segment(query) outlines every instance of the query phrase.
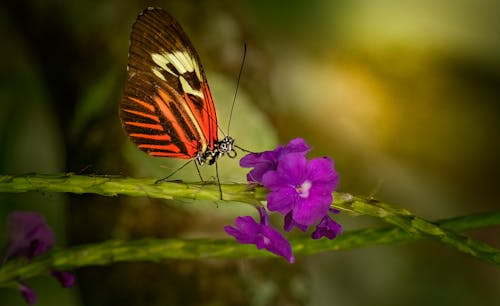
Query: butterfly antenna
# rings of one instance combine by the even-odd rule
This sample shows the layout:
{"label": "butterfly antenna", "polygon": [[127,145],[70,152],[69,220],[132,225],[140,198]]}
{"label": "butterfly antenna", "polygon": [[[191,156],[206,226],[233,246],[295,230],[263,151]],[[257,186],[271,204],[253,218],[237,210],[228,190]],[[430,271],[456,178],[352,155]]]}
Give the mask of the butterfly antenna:
{"label": "butterfly antenna", "polygon": [[241,78],[244,66],[245,60],[246,60],[247,46],[245,42],[244,47],[243,55],[239,72],[235,91],[229,116],[228,126],[227,131],[228,136],[229,134],[231,124],[232,116],[235,105],[237,94]]}
{"label": "butterfly antenna", "polygon": [[246,153],[257,153],[243,148],[237,145],[234,145],[234,147],[239,149],[240,150]]}

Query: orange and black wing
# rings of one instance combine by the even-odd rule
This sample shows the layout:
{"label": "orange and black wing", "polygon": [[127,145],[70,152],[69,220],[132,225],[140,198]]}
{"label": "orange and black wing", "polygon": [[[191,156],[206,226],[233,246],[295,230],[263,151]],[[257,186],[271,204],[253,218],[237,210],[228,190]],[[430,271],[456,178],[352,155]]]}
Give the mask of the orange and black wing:
{"label": "orange and black wing", "polygon": [[153,156],[184,158],[194,158],[200,153],[213,149],[218,139],[217,130],[217,119],[213,100],[199,57],[184,31],[175,19],[162,9],[151,8],[143,11],[138,17],[132,29],[128,62],[128,79],[120,106],[120,117],[124,128],[131,139],[140,149]]}

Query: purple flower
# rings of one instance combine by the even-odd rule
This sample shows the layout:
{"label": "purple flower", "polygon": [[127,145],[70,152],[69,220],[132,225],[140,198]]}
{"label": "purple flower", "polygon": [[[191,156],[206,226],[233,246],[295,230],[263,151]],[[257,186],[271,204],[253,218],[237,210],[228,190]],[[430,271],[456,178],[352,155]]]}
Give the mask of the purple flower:
{"label": "purple flower", "polygon": [[225,226],[224,229],[226,233],[236,238],[239,243],[246,244],[255,244],[258,249],[265,249],[288,260],[292,264],[294,261],[290,243],[283,237],[281,233],[271,226],[269,224],[268,216],[266,210],[262,208],[258,208],[261,220],[258,224],[251,216],[237,217],[235,221],[235,226]]}
{"label": "purple flower", "polygon": [[73,273],[65,271],[55,271],[55,270],[51,272],[51,275],[57,279],[60,283],[62,287],[66,288],[70,288],[74,286],[75,282],[75,278]]}
{"label": "purple flower", "polygon": [[329,215],[325,215],[321,221],[316,227],[316,229],[312,234],[312,239],[319,239],[322,237],[326,237],[331,240],[335,238],[337,236],[342,232],[342,226],[333,220]]}
{"label": "purple flower", "polygon": [[[240,160],[240,166],[253,168],[247,175],[247,180],[251,183],[261,184],[269,190],[267,197],[267,210],[278,212],[284,216],[284,230],[288,232],[296,227],[305,233],[312,225],[317,224],[316,230],[312,234],[312,239],[318,239],[324,236],[330,239],[334,238],[342,232],[342,227],[327,214],[339,212],[331,209],[332,194],[338,183],[338,175],[333,166],[333,161],[327,157],[317,158],[309,160],[305,157],[310,148],[303,139],[297,137],[284,146],[279,146],[275,150],[249,154]],[[259,249],[264,248],[287,259],[292,262],[290,243],[276,230],[268,225],[266,210],[262,207],[259,211],[261,216],[261,221],[260,225],[252,217],[238,217],[235,222],[235,227],[229,226],[225,227],[226,232],[236,238],[240,243],[255,244]]]}
{"label": "purple flower", "polygon": [[[34,257],[42,254],[48,251],[54,244],[55,238],[52,230],[41,215],[31,212],[13,212],[7,218],[7,228],[8,246],[6,251],[5,260],[17,257],[25,257],[30,260]],[[75,282],[74,276],[71,272],[52,271],[52,275],[57,278],[63,287],[67,288],[73,286]],[[19,284],[19,289],[22,296],[29,305],[33,305],[36,300],[36,296],[34,290],[23,284]]]}
{"label": "purple flower", "polygon": [[32,305],[34,305],[36,302],[36,295],[33,289],[29,287],[22,284],[19,284],[19,290],[21,294],[21,295],[27,304]]}
{"label": "purple flower", "polygon": [[303,226],[309,226],[318,221],[327,214],[332,202],[332,193],[338,182],[338,175],[334,169],[332,160],[326,157],[316,158],[308,161],[303,154],[295,153],[291,153],[282,157],[279,162],[276,170],[269,171],[264,174],[262,180],[263,184],[270,192],[267,197],[267,206],[270,211],[277,211],[285,216],[290,213],[294,222]]}
{"label": "purple flower", "polygon": [[298,153],[305,155],[310,149],[306,142],[301,138],[292,139],[286,146],[278,146],[275,150],[258,153],[252,153],[247,155],[240,160],[240,167],[253,168],[247,175],[247,181],[255,183],[262,183],[262,178],[265,173],[272,170],[276,170],[279,160],[284,156],[291,153]]}
{"label": "purple flower", "polygon": [[6,260],[15,257],[25,257],[30,259],[43,253],[50,249],[54,244],[54,234],[41,215],[31,212],[13,212],[7,218],[7,236],[9,239],[8,245],[5,257]]}

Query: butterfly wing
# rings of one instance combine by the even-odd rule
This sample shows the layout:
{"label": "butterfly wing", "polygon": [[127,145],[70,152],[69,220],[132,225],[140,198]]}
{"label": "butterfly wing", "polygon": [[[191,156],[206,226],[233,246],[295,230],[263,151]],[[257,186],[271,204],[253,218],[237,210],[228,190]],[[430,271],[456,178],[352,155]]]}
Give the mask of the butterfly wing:
{"label": "butterfly wing", "polygon": [[140,149],[153,156],[184,158],[194,158],[200,153],[213,149],[218,139],[217,130],[217,118],[212,96],[199,57],[184,31],[175,19],[162,9],[151,8],[143,11],[138,17],[132,29],[128,62],[128,79],[120,105],[120,117],[124,128],[131,139]]}

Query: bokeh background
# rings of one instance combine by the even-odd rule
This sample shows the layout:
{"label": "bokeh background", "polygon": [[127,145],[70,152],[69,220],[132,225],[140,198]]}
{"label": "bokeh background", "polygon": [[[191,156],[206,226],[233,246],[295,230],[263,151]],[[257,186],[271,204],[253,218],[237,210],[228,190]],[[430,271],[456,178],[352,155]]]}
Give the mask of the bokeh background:
{"label": "bokeh background", "polygon": [[[0,5],[0,174],[73,172],[85,174],[113,174],[161,178],[183,162],[149,158],[130,143],[120,126],[117,107],[126,78],[127,49],[131,26],[139,12],[147,6],[162,6],[180,21],[201,56],[215,99],[221,128],[226,129],[244,43],[249,47],[230,132],[240,146],[254,151],[265,150],[296,137],[304,137],[314,149],[312,155],[331,155],[341,176],[340,191],[371,196],[402,207],[431,220],[499,209],[500,34],[500,2],[494,0],[352,1],[115,1],[6,1]],[[28,281],[38,294],[38,305],[460,305],[498,305],[500,301],[500,270],[431,240],[299,257],[293,266],[281,260],[191,261],[127,264],[78,270],[78,287],[64,290],[47,276]],[[115,238],[164,237],[224,237],[221,228],[237,214],[234,209],[207,204],[201,208],[193,203],[169,203],[151,199],[32,193],[0,196],[0,227],[4,227],[5,216],[12,210],[35,210],[44,214],[57,233],[58,245],[70,245]],[[239,168],[237,160],[223,159],[220,164],[222,182],[244,182],[244,170]],[[338,216],[346,230],[383,225],[369,218]],[[486,229],[467,233],[500,248],[499,229]],[[1,288],[0,305],[24,305],[17,291]],[[188,167],[176,178],[197,181],[196,171]],[[213,178],[214,168],[203,169],[204,177]]]}

